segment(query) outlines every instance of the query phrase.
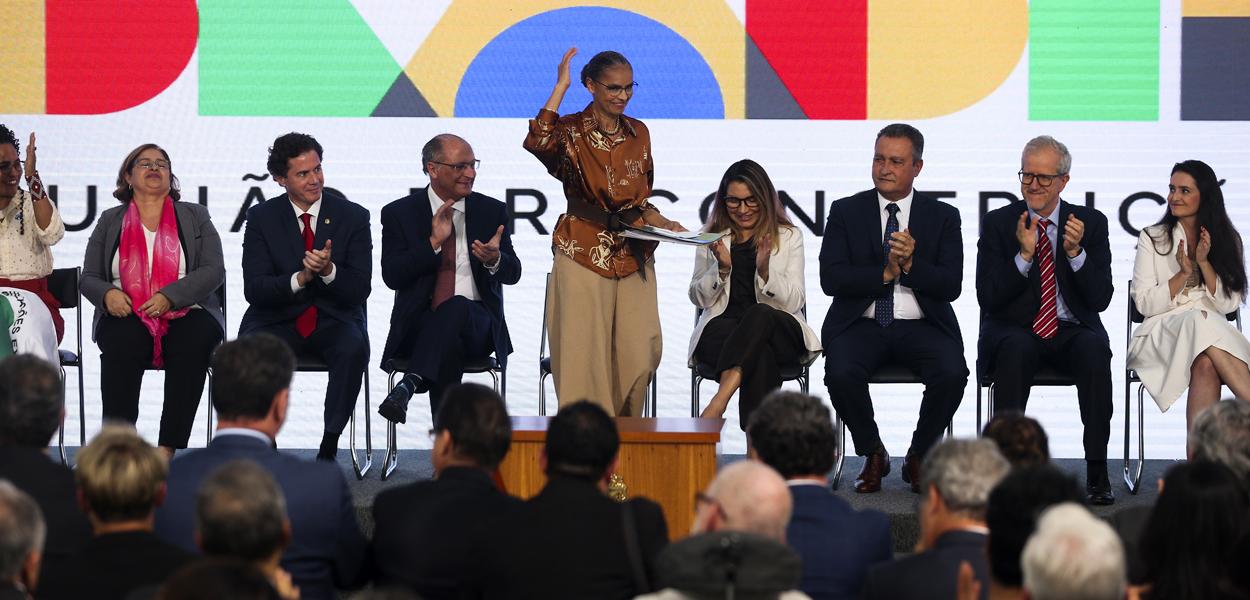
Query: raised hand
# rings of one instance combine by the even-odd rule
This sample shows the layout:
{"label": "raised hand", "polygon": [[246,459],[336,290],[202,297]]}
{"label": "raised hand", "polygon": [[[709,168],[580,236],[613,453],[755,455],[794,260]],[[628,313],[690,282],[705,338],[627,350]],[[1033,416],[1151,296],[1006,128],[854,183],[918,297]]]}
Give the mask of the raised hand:
{"label": "raised hand", "polygon": [[1196,262],[1200,265],[1204,265],[1208,263],[1209,255],[1211,248],[1211,237],[1208,231],[1205,227],[1201,227],[1199,240],[1195,249],[1195,256]]}
{"label": "raised hand", "polygon": [[33,177],[37,173],[36,156],[36,134],[32,131],[30,135],[26,149],[25,168],[25,173],[27,177]]}
{"label": "raised hand", "polygon": [[756,238],[755,243],[756,255],[755,260],[757,276],[767,282],[769,272],[770,258],[772,254],[772,242],[771,235],[764,234]]}
{"label": "raised hand", "polygon": [[433,249],[438,249],[443,243],[452,233],[453,226],[452,215],[453,207],[455,201],[447,200],[437,210],[433,216],[430,240]]}
{"label": "raised hand", "polygon": [[1023,212],[1018,220],[1016,230],[1016,236],[1020,246],[1020,255],[1023,260],[1027,262],[1032,261],[1033,255],[1036,249],[1039,233],[1040,224],[1037,219],[1030,222],[1029,214],[1027,210]]}
{"label": "raised hand", "polygon": [[975,573],[971,565],[968,561],[961,561],[958,572],[956,596],[957,600],[975,600],[980,597],[980,592],[982,585],[975,577]]}
{"label": "raised hand", "polygon": [[128,316],[132,313],[132,304],[131,300],[127,294],[121,290],[116,288],[108,290],[105,295],[104,300],[106,310],[111,316],[120,318]]}
{"label": "raised hand", "polygon": [[1187,277],[1193,273],[1194,269],[1194,265],[1188,255],[1186,245],[1185,243],[1178,244],[1176,258],[1182,273]]}
{"label": "raised hand", "polygon": [[570,63],[572,58],[577,52],[577,47],[570,47],[563,56],[558,66],[556,87],[566,89],[571,85]]}
{"label": "raised hand", "polygon": [[722,275],[730,273],[732,269],[732,262],[731,255],[725,244],[719,240],[711,244],[711,249],[718,263],[718,270]]}
{"label": "raised hand", "polygon": [[1074,215],[1067,219],[1063,234],[1063,248],[1066,255],[1070,258],[1074,258],[1080,254],[1082,241],[1085,227],[1083,222]]}
{"label": "raised hand", "polygon": [[485,265],[493,265],[500,257],[500,241],[505,230],[505,225],[500,225],[493,236],[485,243],[475,240],[472,241],[470,249],[472,255]]}

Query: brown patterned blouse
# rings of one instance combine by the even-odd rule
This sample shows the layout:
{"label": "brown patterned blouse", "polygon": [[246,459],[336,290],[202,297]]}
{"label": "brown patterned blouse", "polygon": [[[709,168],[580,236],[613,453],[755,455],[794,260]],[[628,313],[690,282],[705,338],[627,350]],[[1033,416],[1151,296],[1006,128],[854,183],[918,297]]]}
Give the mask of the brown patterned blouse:
{"label": "brown patterned blouse", "polygon": [[[532,120],[523,147],[539,159],[551,175],[562,182],[568,203],[582,202],[610,213],[636,207],[642,211],[656,210],[648,201],[653,180],[653,168],[649,132],[644,122],[622,115],[620,129],[614,136],[601,132],[589,104],[583,111],[561,117],[554,112],[544,109]],[[607,231],[602,225],[564,213],[559,219],[553,233],[553,250],[561,252],[583,266],[605,277],[622,278],[632,274],[650,257],[657,244],[650,241],[635,245],[644,249],[644,256],[636,260],[621,234]],[[642,225],[642,218],[631,224]]]}

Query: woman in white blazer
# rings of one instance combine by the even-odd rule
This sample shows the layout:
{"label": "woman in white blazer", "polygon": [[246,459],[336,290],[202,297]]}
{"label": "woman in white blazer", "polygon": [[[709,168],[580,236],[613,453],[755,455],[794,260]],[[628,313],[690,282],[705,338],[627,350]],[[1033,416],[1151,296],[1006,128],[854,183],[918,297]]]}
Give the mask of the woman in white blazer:
{"label": "woman in white blazer", "polygon": [[803,239],[799,229],[788,222],[775,189],[765,170],[752,160],[741,160],[730,166],[722,178],[705,231],[723,233],[725,237],[698,250],[688,296],[700,312],[689,347],[688,362],[693,367],[697,361],[714,366],[719,376],[719,389],[701,415],[705,418],[722,418],[733,394],[739,391],[740,425],[744,431],[751,413],[764,396],[781,385],[780,364],[811,361],[821,350],[819,339],[805,321],[802,313],[805,303]]}
{"label": "woman in white blazer", "polygon": [[1166,412],[1187,387],[1187,429],[1201,411],[1219,401],[1221,385],[1227,385],[1238,398],[1250,398],[1250,342],[1224,318],[1241,304],[1247,283],[1241,238],[1227,215],[1220,185],[1212,168],[1200,161],[1190,160],[1174,165],[1169,186],[1168,209],[1159,223],[1143,230],[1139,237],[1131,291],[1138,310],[1147,318],[1133,333],[1126,364],[1136,371],[1158,406]]}

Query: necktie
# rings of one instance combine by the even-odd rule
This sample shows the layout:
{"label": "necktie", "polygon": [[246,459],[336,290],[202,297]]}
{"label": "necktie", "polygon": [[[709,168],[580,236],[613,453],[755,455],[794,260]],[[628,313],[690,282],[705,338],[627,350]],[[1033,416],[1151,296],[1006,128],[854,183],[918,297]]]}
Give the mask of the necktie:
{"label": "necktie", "polygon": [[1040,219],[1039,233],[1035,253],[1038,259],[1041,287],[1041,304],[1033,324],[1033,332],[1042,339],[1052,339],[1058,331],[1057,306],[1057,287],[1054,271],[1054,257],[1047,229],[1051,222],[1046,219]]}
{"label": "necktie", "polygon": [[[297,317],[295,324],[297,332],[304,338],[309,337],[316,328],[317,316],[317,310],[315,306],[310,306]],[[311,228],[311,221],[312,215],[309,213],[304,213],[299,216],[303,223],[303,235],[304,247],[306,251],[312,251],[314,242],[314,234]]]}
{"label": "necktie", "polygon": [[[895,289],[896,281],[892,281],[888,284],[883,286],[875,305],[875,320],[883,327],[888,326],[894,321],[894,298],[893,293]],[[890,259],[890,242],[892,234],[899,231],[899,226],[897,215],[899,208],[895,202],[887,204],[886,209],[889,214],[883,238],[883,250],[885,258],[885,265]]]}
{"label": "necktie", "polygon": [[441,245],[441,261],[437,273],[431,309],[437,309],[441,304],[455,295],[456,232],[454,224],[450,233]]}

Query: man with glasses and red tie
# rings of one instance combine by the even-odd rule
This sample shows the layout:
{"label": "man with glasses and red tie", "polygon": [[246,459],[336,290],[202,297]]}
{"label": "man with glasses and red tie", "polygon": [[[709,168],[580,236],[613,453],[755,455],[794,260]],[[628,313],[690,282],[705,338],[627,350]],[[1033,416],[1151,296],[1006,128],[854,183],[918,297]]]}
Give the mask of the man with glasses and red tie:
{"label": "man with glasses and red tie", "polygon": [[278,137],[269,151],[267,167],[277,183],[286,189],[286,193],[249,209],[243,249],[244,292],[249,305],[238,330],[240,337],[262,331],[282,338],[298,356],[315,355],[329,366],[324,413],[324,433],[317,459],[335,460],[339,438],[353,411],[368,360],[369,346],[364,306],[371,290],[372,245],[368,210],[352,202],[333,189],[325,189],[322,163],[323,148],[311,135],[292,133]]}
{"label": "man with glasses and red tie", "polygon": [[983,217],[978,249],[976,288],[981,311],[978,373],[988,374],[995,387],[994,409],[1024,411],[1035,371],[1045,363],[1075,378],[1084,433],[1083,441],[1087,468],[1087,493],[1090,504],[1107,505],[1114,503],[1106,463],[1112,413],[1111,352],[1108,335],[1098,314],[1108,308],[1113,292],[1107,217],[1094,209],[1062,202],[1060,195],[1069,180],[1071,156],[1066,146],[1050,136],[1038,136],[1025,145],[1019,175],[1023,200],[989,212]]}
{"label": "man with glasses and red tie", "polygon": [[521,277],[521,266],[512,246],[508,226],[509,220],[505,203],[472,191],[479,164],[470,145],[460,137],[447,133],[435,136],[422,148],[422,166],[430,181],[428,186],[383,207],[382,276],[387,286],[396,291],[390,327],[381,362],[383,369],[392,358],[408,360],[406,374],[379,407],[379,414],[392,422],[405,423],[408,401],[414,393],[430,392],[431,416],[437,412],[443,389],[461,382],[464,362],[493,355],[503,367],[512,348],[504,317],[502,285],[514,285]]}

